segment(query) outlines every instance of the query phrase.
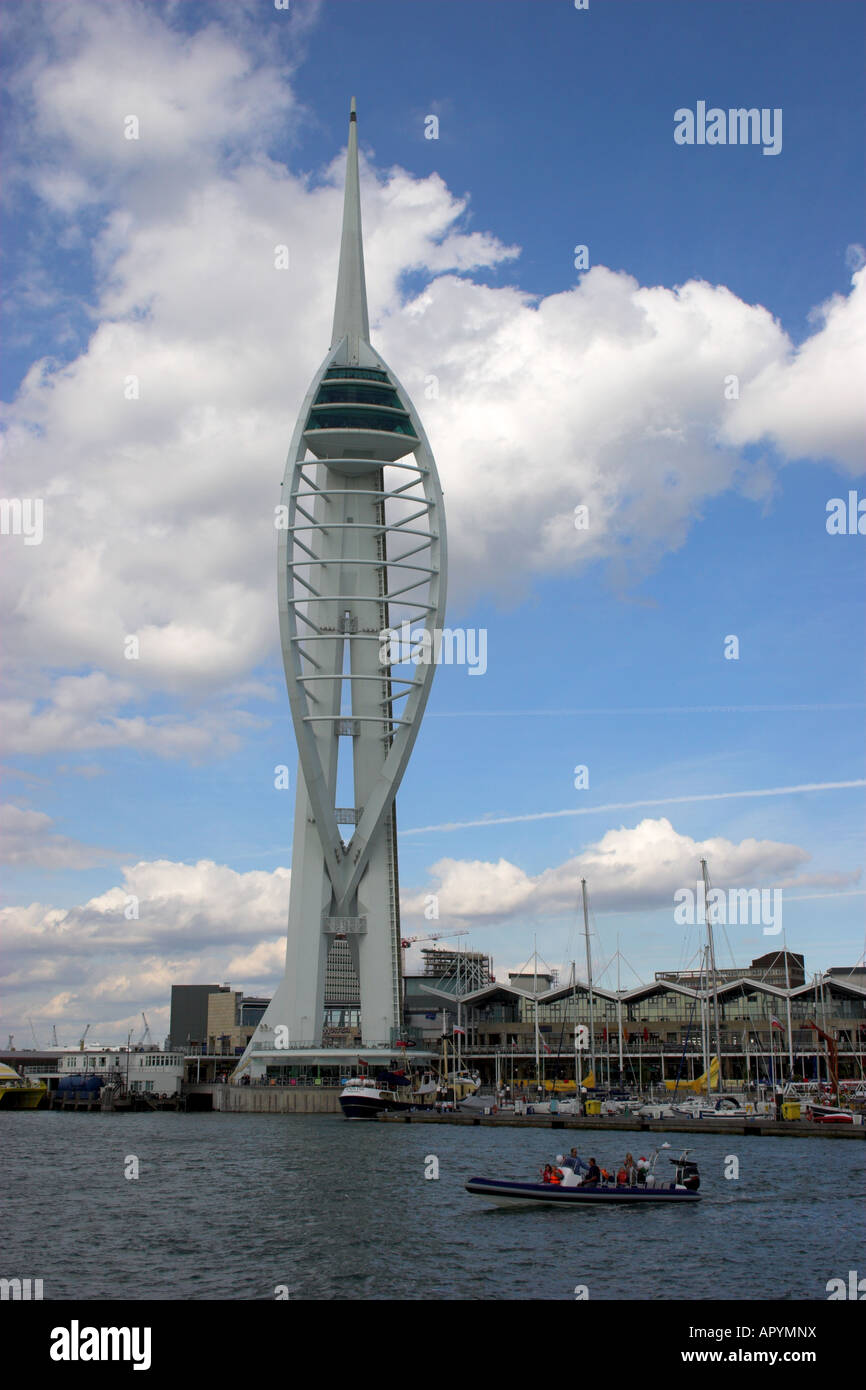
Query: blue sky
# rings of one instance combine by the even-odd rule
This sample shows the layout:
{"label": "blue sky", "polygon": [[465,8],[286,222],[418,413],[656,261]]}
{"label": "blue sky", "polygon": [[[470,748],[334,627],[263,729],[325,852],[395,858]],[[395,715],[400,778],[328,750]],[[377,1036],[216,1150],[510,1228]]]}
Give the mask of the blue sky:
{"label": "blue sky", "polygon": [[[423,895],[439,891],[441,931],[460,928],[504,970],[539,952],[560,966],[575,955],[578,877],[589,878],[598,964],[620,949],[640,975],[687,963],[694,944],[673,921],[672,888],[693,882],[703,852],[718,886],[783,887],[786,940],[812,970],[852,963],[863,953],[863,536],[826,533],[827,500],[865,491],[862,472],[863,8],[846,3],[600,4],[579,12],[566,0],[294,4],[287,13],[266,4],[5,6],[8,145],[2,245],[7,296],[2,373],[9,497],[45,497],[45,540],[36,547],[6,535],[5,917],[12,950],[4,1013],[11,1031],[93,1022],[118,1038],[142,1006],[163,1025],[170,984],[217,978],[269,990],[279,977],[294,794],[274,790],[273,767],[296,762],[280,661],[269,520],[298,406],[326,347],[335,280],[348,95],[357,95],[372,338],[410,391],[426,425],[445,486],[451,551],[450,623],[488,630],[488,671],[441,667],[398,801],[405,931],[424,932]],[[674,144],[674,111],[697,104],[783,109],[783,150]],[[751,924],[727,928],[738,964],[780,942]],[[280,281],[266,263],[275,242],[290,244],[293,269]],[[141,140],[122,141],[120,119],[141,108]],[[121,636],[142,633],[141,663],[123,660]],[[118,404],[129,372],[141,377],[141,400]],[[585,501],[593,522],[583,537],[568,518]],[[574,269],[575,245],[588,245],[591,270]],[[121,911],[128,893],[141,899],[133,926]],[[740,376],[740,398],[724,401],[727,374]],[[441,377],[439,399],[424,399],[429,372]],[[589,767],[589,788],[574,789],[575,765]],[[427,115],[439,116],[439,139],[423,138]],[[723,658],[728,635],[739,637],[739,660]]]}

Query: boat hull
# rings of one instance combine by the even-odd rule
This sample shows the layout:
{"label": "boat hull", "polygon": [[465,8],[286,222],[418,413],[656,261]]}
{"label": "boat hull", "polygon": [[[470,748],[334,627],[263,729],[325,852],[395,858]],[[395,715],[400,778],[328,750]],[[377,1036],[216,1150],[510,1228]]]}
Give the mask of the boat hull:
{"label": "boat hull", "polygon": [[382,1113],[398,1111],[410,1111],[413,1107],[411,1103],[383,1098],[372,1096],[356,1096],[340,1097],[340,1105],[345,1117],[349,1119],[376,1119]]}
{"label": "boat hull", "polygon": [[0,1109],[34,1109],[38,1108],[47,1094],[46,1086],[36,1087],[23,1087],[5,1087],[0,1090]]}
{"label": "boat hull", "polygon": [[700,1194],[680,1187],[649,1187],[642,1185],[632,1186],[600,1184],[594,1188],[568,1187],[551,1184],[512,1182],[478,1178],[474,1178],[465,1184],[466,1191],[473,1195],[485,1197],[497,1206],[549,1205],[554,1206],[586,1206],[600,1203],[649,1205],[661,1202],[687,1204],[700,1201]]}

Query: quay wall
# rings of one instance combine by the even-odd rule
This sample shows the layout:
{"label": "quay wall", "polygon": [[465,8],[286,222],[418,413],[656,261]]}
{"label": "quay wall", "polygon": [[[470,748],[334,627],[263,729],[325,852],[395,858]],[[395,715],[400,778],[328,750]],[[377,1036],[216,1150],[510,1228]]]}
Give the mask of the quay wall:
{"label": "quay wall", "polygon": [[213,1100],[213,1110],[228,1113],[314,1113],[318,1114],[341,1113],[339,1103],[339,1091],[335,1088],[313,1087],[307,1088],[284,1086],[251,1086],[216,1084],[209,1087],[187,1087],[189,1091],[211,1090]]}

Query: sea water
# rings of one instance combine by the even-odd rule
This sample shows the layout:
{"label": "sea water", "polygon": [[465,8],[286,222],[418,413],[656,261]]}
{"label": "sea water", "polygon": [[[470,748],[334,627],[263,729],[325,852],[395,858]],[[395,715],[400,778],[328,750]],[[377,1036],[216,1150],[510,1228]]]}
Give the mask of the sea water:
{"label": "sea water", "polygon": [[[574,1299],[582,1289],[591,1300],[827,1299],[826,1283],[864,1265],[864,1143],[856,1140],[565,1131],[347,1121],[338,1115],[124,1114],[39,1112],[0,1113],[4,1204],[0,1277],[42,1279],[45,1299],[345,1299]],[[678,1206],[496,1209],[463,1190],[472,1175],[535,1180],[542,1164],[576,1143],[581,1154],[614,1169],[629,1150],[637,1157],[667,1140],[672,1146],[659,1157],[658,1175],[671,1177],[668,1157],[687,1145],[700,1166],[702,1202]]]}

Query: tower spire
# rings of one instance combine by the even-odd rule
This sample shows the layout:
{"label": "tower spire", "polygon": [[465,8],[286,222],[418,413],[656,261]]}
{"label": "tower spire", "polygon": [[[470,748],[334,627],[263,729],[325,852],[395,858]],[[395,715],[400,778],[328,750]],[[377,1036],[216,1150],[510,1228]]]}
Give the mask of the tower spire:
{"label": "tower spire", "polygon": [[362,238],[358,162],[356,101],[351,98],[340,259],[331,345],[333,348],[344,336],[349,335],[350,356],[357,356],[357,340],[369,341],[369,329]]}

